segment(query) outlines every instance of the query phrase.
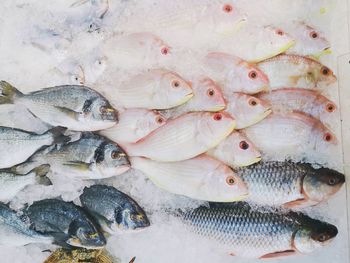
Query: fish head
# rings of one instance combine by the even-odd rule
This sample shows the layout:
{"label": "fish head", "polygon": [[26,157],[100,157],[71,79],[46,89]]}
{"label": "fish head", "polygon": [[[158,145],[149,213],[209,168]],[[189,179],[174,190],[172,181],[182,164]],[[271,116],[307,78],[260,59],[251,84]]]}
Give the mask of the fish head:
{"label": "fish head", "polygon": [[320,168],[318,169],[314,169],[308,170],[303,180],[302,189],[306,196],[312,201],[321,202],[328,199],[332,195],[339,191],[345,181],[345,175],[334,170],[326,168]]}
{"label": "fish head", "polygon": [[232,93],[228,96],[226,96],[227,102],[228,100],[227,111],[237,120],[237,129],[241,129],[252,125],[262,120],[272,112],[270,104],[266,101],[262,99],[246,94],[236,92],[238,93]]}
{"label": "fish head", "polygon": [[90,83],[94,83],[103,73],[105,71],[107,67],[108,59],[106,56],[99,54],[96,56],[94,56],[90,58],[87,62],[87,65],[83,68],[85,68],[85,72],[86,82]]}
{"label": "fish head", "polygon": [[326,120],[331,120],[331,118],[335,115],[333,114],[337,111],[337,107],[336,104],[324,96],[320,94],[319,94],[313,102],[311,107],[315,107],[315,109],[316,113],[320,116],[320,120],[324,122]]}
{"label": "fish head", "polygon": [[85,75],[83,67],[81,65],[77,65],[73,70],[68,73],[69,77],[69,83],[73,85],[84,85],[85,83]]}
{"label": "fish head", "polygon": [[202,77],[195,81],[192,88],[194,95],[192,99],[188,103],[192,111],[211,111],[216,112],[225,109],[226,103],[222,92],[220,88],[212,79],[206,77]]}
{"label": "fish head", "polygon": [[106,244],[106,240],[102,233],[99,232],[96,228],[90,221],[86,222],[81,220],[79,221],[73,221],[73,222],[70,226],[68,231],[71,236],[66,242],[68,244],[75,247],[81,247],[91,249],[103,248]]}
{"label": "fish head", "polygon": [[98,168],[101,172],[101,173],[107,177],[119,175],[129,170],[131,166],[128,158],[126,154],[118,145],[111,142],[106,141],[101,143],[101,144],[95,151],[94,158]]}
{"label": "fish head", "polygon": [[113,228],[116,229],[130,230],[141,229],[150,226],[150,223],[148,218],[146,214],[142,208],[137,204],[133,202],[131,202],[126,206],[128,207],[120,208],[116,208],[114,214],[115,220]]}
{"label": "fish head", "polygon": [[326,66],[323,65],[318,62],[311,59],[309,59],[309,65],[305,78],[306,80],[317,85],[329,85],[335,82],[336,82],[337,79],[334,73],[331,69]]}
{"label": "fish head", "polygon": [[108,128],[114,125],[118,122],[118,114],[117,110],[112,107],[107,100],[101,96],[96,98],[86,100],[83,106],[83,111],[82,109],[83,114],[82,116],[83,120],[82,121],[90,122],[99,123],[100,127],[100,129]]}
{"label": "fish head", "polygon": [[333,225],[323,222],[316,220],[312,220],[312,221],[302,225],[296,232],[294,237],[293,244],[294,248],[299,252],[305,254],[313,252],[315,250],[328,244],[335,238],[338,233],[337,228]]}
{"label": "fish head", "polygon": [[148,134],[154,130],[162,126],[167,123],[167,118],[164,116],[159,112],[155,110],[144,110],[144,112],[141,117],[138,121],[137,125],[138,127],[137,128],[143,131],[143,134]]}
{"label": "fish head", "polygon": [[314,146],[317,151],[329,151],[330,147],[336,145],[337,145],[338,142],[336,137],[333,132],[319,121],[316,121],[311,131],[310,136],[310,141],[314,143],[310,144]]}
{"label": "fish head", "polygon": [[235,165],[240,167],[244,166],[248,166],[255,163],[260,161],[261,159],[261,153],[256,147],[247,137],[244,133],[236,131],[234,131],[225,141],[227,149],[228,155],[232,155],[234,160],[233,161]]}

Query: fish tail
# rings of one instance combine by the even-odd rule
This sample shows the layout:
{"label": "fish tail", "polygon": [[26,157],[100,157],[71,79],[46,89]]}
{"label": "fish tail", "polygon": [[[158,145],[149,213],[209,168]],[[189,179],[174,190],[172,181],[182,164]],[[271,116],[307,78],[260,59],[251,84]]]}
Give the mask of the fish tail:
{"label": "fish tail", "polygon": [[52,184],[51,180],[47,177],[47,174],[50,170],[50,165],[46,164],[43,164],[33,169],[31,172],[34,172],[36,175],[36,180],[38,184],[43,185],[52,185]]}
{"label": "fish tail", "polygon": [[68,142],[71,141],[71,137],[64,134],[64,133],[66,130],[66,128],[62,127],[54,127],[47,132],[51,134],[52,134],[53,138],[53,143],[56,144],[63,144]]}
{"label": "fish tail", "polygon": [[0,98],[0,104],[13,104],[16,97],[23,95],[22,93],[13,86],[7,82],[5,81],[0,81],[0,93],[1,91]]}

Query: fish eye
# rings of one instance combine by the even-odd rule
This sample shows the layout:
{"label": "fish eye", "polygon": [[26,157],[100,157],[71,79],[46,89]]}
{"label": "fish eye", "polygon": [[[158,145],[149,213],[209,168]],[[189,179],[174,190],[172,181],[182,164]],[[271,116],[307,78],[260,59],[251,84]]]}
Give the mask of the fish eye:
{"label": "fish eye", "polygon": [[160,124],[164,123],[164,118],[160,117],[162,116],[158,116],[156,117],[156,121],[159,125]]}
{"label": "fish eye", "polygon": [[285,34],[283,30],[279,29],[276,30],[276,34],[277,34],[281,36],[283,36]]}
{"label": "fish eye", "polygon": [[257,75],[257,72],[255,70],[251,70],[253,71],[250,71],[248,75],[250,79],[256,79]]}
{"label": "fish eye", "polygon": [[231,186],[235,184],[235,180],[233,176],[228,176],[226,179],[226,183]]}
{"label": "fish eye", "polygon": [[101,106],[99,110],[101,111],[99,112],[103,114],[107,113],[107,107],[103,106]]}
{"label": "fish eye", "polygon": [[256,106],[258,103],[256,99],[255,98],[251,98],[248,100],[248,104],[251,106]]}
{"label": "fish eye", "polygon": [[215,91],[212,89],[208,89],[207,91],[207,95],[211,97],[215,95]]}
{"label": "fish eye", "polygon": [[169,53],[169,49],[167,47],[163,47],[161,50],[161,52],[163,55],[167,55]]}
{"label": "fish eye", "polygon": [[220,121],[222,118],[222,114],[218,113],[216,113],[215,115],[214,113],[213,119],[216,121]]}
{"label": "fish eye", "polygon": [[323,242],[327,240],[327,235],[325,234],[320,234],[317,239],[319,242]]}
{"label": "fish eye", "polygon": [[321,73],[326,76],[330,74],[330,70],[326,67],[322,67],[321,69]]}
{"label": "fish eye", "polygon": [[335,107],[336,108],[334,104],[332,103],[328,103],[326,106],[326,111],[330,113],[335,111]]}
{"label": "fish eye", "polygon": [[117,151],[112,151],[111,154],[111,158],[113,159],[117,159],[121,157],[121,153]]}
{"label": "fish eye", "polygon": [[227,13],[229,13],[233,11],[233,9],[232,5],[228,4],[225,4],[223,7],[223,11]]}
{"label": "fish eye", "polygon": [[314,39],[318,38],[318,33],[314,31],[313,31],[311,32],[310,33],[310,37]]}
{"label": "fish eye", "polygon": [[333,139],[333,137],[330,133],[326,132],[328,133],[325,133],[323,137],[324,141],[329,142]]}
{"label": "fish eye", "polygon": [[328,182],[329,185],[335,185],[337,183],[337,179],[335,178],[330,178]]}
{"label": "fish eye", "polygon": [[179,81],[176,80],[172,82],[172,86],[175,88],[179,87],[180,85]]}
{"label": "fish eye", "polygon": [[243,150],[247,150],[249,148],[249,144],[245,141],[242,141],[239,143],[239,147]]}

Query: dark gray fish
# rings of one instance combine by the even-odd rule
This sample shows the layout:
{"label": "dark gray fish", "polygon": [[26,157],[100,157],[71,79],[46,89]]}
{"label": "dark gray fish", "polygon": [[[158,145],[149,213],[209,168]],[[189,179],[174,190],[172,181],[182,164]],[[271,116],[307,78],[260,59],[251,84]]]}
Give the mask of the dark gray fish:
{"label": "dark gray fish", "polygon": [[247,167],[237,168],[236,172],[246,184],[249,191],[249,195],[247,201],[261,205],[275,206],[279,206],[283,205],[289,208],[304,207],[317,204],[328,199],[337,192],[345,182],[345,175],[334,170],[326,168],[315,169],[310,164],[302,163],[295,163],[288,161],[283,162],[260,162]]}
{"label": "dark gray fish", "polygon": [[65,202],[61,200],[53,199],[47,199],[43,200],[37,201],[24,210],[24,214],[28,217],[34,230],[43,233],[53,236],[58,244],[64,244],[64,242],[69,245],[75,247],[82,247],[92,249],[101,248],[106,245],[106,239],[100,231],[99,226],[82,208],[77,206],[71,202]]}
{"label": "dark gray fish", "polygon": [[113,234],[119,230],[133,230],[148,227],[150,223],[145,212],[137,203],[137,202],[127,195],[110,186],[100,185],[94,185],[89,188],[85,188],[83,194],[79,197],[83,207],[93,213],[98,220],[105,231]]}
{"label": "dark gray fish", "polygon": [[269,258],[280,257],[299,253],[304,254],[310,253],[319,248],[329,244],[338,233],[337,228],[333,225],[317,220],[311,218],[303,214],[294,212],[284,213],[279,211],[275,212],[264,212],[252,209],[247,203],[241,202],[230,204],[213,204],[209,207],[200,207],[184,214],[182,219],[189,227],[192,231],[207,238],[215,240],[229,253],[236,256],[254,258]]}
{"label": "dark gray fish", "polygon": [[94,131],[109,128],[116,124],[118,120],[118,113],[102,95],[88,87],[77,85],[66,85],[47,88],[26,94],[22,93],[10,84],[4,81],[0,81],[0,104],[17,104],[25,106],[31,113],[45,122],[53,126],[60,126],[65,127],[71,130],[82,131]]}

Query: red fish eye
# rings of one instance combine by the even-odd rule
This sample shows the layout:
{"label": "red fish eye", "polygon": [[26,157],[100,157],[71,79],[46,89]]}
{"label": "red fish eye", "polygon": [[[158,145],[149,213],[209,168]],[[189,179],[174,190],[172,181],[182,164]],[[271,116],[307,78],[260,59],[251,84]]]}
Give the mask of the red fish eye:
{"label": "red fish eye", "polygon": [[276,34],[277,34],[281,36],[285,35],[284,34],[284,31],[280,29],[278,29],[276,30]]}
{"label": "red fish eye", "polygon": [[222,114],[218,113],[214,115],[213,118],[214,120],[219,121],[222,119]]}
{"label": "red fish eye", "polygon": [[247,150],[249,148],[249,144],[245,141],[242,141],[239,143],[239,147],[243,150]]}
{"label": "red fish eye", "polygon": [[157,116],[156,121],[158,124],[162,124],[164,121],[164,120],[161,116]]}
{"label": "red fish eye", "polygon": [[169,53],[169,49],[166,47],[165,47],[161,49],[161,53],[164,55],[167,55]]}
{"label": "red fish eye", "polygon": [[225,4],[223,7],[223,11],[227,13],[228,13],[232,12],[233,8],[232,5],[228,4]]}
{"label": "red fish eye", "polygon": [[173,81],[172,86],[175,88],[179,87],[180,85],[179,81],[175,81],[177,80]]}
{"label": "red fish eye", "polygon": [[318,33],[314,31],[310,32],[310,37],[314,39],[317,38],[318,38]]}
{"label": "red fish eye", "polygon": [[113,151],[111,154],[111,158],[114,159],[116,159],[120,157],[120,153],[116,151]]}
{"label": "red fish eye", "polygon": [[322,67],[321,69],[321,73],[326,76],[327,75],[329,75],[330,71],[327,67]]}
{"label": "red fish eye", "polygon": [[250,106],[256,106],[258,103],[256,99],[254,98],[250,98],[248,102]]}
{"label": "red fish eye", "polygon": [[333,138],[333,136],[329,133],[325,133],[323,137],[324,141],[330,142]]}
{"label": "red fish eye", "polygon": [[326,111],[330,113],[335,111],[336,107],[333,103],[328,103],[326,106]]}
{"label": "red fish eye", "polygon": [[226,183],[231,186],[235,184],[235,180],[233,176],[228,176],[226,179]]}
{"label": "red fish eye", "polygon": [[207,95],[211,97],[215,95],[215,91],[212,89],[208,89],[207,91]]}
{"label": "red fish eye", "polygon": [[253,71],[250,71],[248,75],[250,79],[255,79],[257,76],[257,72],[255,70],[251,70]]}

